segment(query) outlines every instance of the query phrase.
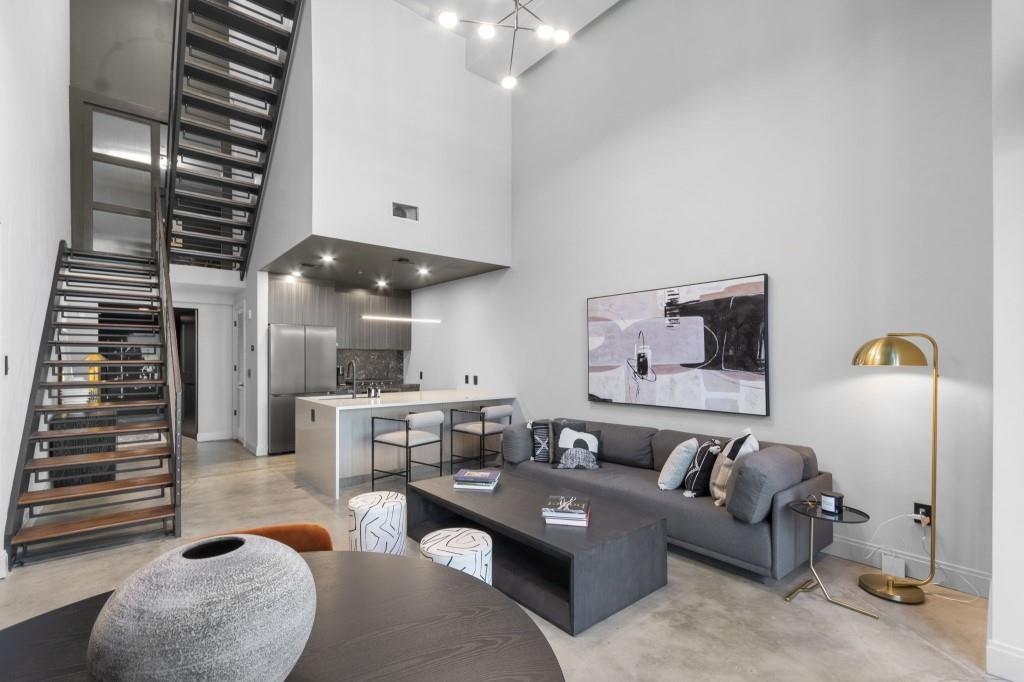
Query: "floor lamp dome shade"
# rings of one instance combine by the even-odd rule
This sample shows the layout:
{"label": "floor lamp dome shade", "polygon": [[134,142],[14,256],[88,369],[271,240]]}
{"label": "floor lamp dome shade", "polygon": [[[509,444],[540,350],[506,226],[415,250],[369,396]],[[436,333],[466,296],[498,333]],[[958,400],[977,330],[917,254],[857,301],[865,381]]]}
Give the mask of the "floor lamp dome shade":
{"label": "floor lamp dome shade", "polygon": [[874,339],[865,343],[858,349],[853,358],[852,364],[856,366],[928,366],[929,364],[922,350],[914,343],[903,337],[891,335]]}
{"label": "floor lamp dome shade", "polygon": [[[852,365],[857,366],[931,366],[931,515],[928,525],[930,529],[930,568],[928,576],[923,579],[911,579],[892,576],[881,573],[862,574],[859,579],[860,587],[877,597],[902,604],[919,604],[925,602],[925,593],[922,587],[934,581],[936,570],[937,533],[937,458],[939,351],[937,342],[932,336],[918,332],[898,332],[874,339],[863,344],[854,355]],[[930,363],[919,346],[907,338],[925,340],[932,348],[932,359]]]}

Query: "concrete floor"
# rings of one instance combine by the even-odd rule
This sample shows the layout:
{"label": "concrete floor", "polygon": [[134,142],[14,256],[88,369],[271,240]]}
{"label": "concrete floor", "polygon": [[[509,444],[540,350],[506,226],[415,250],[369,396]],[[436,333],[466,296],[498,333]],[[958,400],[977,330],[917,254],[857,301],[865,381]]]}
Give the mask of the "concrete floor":
{"label": "concrete floor", "polygon": [[[924,606],[906,607],[871,598],[856,586],[856,576],[865,570],[861,565],[828,556],[819,563],[820,573],[837,597],[874,609],[883,616],[877,621],[826,603],[819,593],[802,594],[787,605],[782,597],[807,576],[800,570],[785,581],[762,584],[682,555],[670,552],[668,586],[573,638],[534,615],[555,651],[568,680],[775,680],[811,677],[838,680],[990,680],[983,671],[988,601],[980,599],[962,603],[943,598],[970,600],[969,596],[936,587],[929,588],[935,595]],[[364,489],[350,489],[336,502],[295,481],[293,457],[255,458],[235,443],[219,442],[187,447],[183,464],[183,517],[187,537],[250,526],[291,521],[318,521],[329,528],[339,549],[348,549],[346,499]],[[116,587],[125,577],[163,551],[187,539],[166,538],[143,541],[95,552],[18,567],[0,585],[0,628],[57,607]]]}

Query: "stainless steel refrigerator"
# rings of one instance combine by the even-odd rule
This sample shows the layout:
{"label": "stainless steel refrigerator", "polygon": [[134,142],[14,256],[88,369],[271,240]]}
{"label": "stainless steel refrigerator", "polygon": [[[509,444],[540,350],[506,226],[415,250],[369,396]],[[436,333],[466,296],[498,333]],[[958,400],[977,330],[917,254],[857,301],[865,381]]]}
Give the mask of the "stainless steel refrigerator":
{"label": "stainless steel refrigerator", "polygon": [[294,451],[294,405],[296,397],[306,395],[321,395],[337,392],[336,371],[336,327],[281,324],[271,324],[269,338],[269,453],[276,454]]}

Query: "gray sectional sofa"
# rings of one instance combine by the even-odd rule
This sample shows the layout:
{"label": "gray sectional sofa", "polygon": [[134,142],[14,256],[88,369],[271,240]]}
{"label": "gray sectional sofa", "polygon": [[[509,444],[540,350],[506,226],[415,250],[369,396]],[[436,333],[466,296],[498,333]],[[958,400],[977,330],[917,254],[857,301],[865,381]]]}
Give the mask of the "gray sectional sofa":
{"label": "gray sectional sofa", "polygon": [[[816,454],[810,447],[761,442],[761,452],[774,452],[795,459],[794,452],[803,460],[791,472],[788,487],[776,490],[770,488],[759,490],[769,508],[766,518],[754,523],[737,518],[725,507],[716,506],[710,496],[687,498],[681,490],[659,490],[657,483],[660,470],[677,444],[693,437],[701,443],[713,437],[724,444],[729,438],[652,428],[586,421],[586,431],[601,431],[602,450],[598,457],[602,466],[595,470],[570,470],[554,468],[550,463],[532,461],[526,424],[508,427],[503,442],[503,457],[507,473],[556,485],[599,498],[610,497],[666,517],[669,544],[727,563],[757,576],[781,578],[808,561],[808,520],[786,508],[788,504],[832,489],[832,474],[818,470]],[[816,524],[815,549],[820,550],[832,542],[832,523]],[[755,456],[737,462],[733,476],[740,475]],[[754,476],[753,467],[746,475]]]}

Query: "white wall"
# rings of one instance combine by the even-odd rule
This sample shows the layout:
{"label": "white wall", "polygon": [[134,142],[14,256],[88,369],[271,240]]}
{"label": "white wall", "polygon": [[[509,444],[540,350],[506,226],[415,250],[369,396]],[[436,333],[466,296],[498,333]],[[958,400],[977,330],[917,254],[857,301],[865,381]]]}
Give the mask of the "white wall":
{"label": "white wall", "polygon": [[313,93],[312,88],[314,70],[311,58],[312,41],[315,28],[310,19],[310,3],[306,2],[304,6],[283,108],[280,115],[272,163],[267,178],[260,219],[249,267],[251,271],[261,269],[293,246],[312,234],[312,174],[314,154],[312,120]]}
{"label": "white wall", "polygon": [[[509,264],[510,234],[509,95],[497,85],[465,71],[465,41],[394,2],[375,0],[312,0],[313,37],[314,231],[322,235],[503,265]],[[392,217],[392,201],[420,206],[420,219],[417,223]]]}
{"label": "white wall", "polygon": [[[197,397],[197,441],[226,440],[233,438],[233,397],[235,378],[233,368],[233,332],[235,295],[231,289],[221,291],[212,286],[177,283],[172,272],[172,297],[175,308],[189,308],[197,310],[197,358],[198,368]],[[190,269],[205,269],[182,266]]]}
{"label": "white wall", "polygon": [[[499,278],[490,275],[413,293],[413,314],[441,316],[447,338],[414,333],[411,366],[428,374],[462,372],[430,349],[447,347],[489,348],[473,369],[485,376],[509,374],[527,416],[572,416],[728,435],[749,426],[766,439],[812,445],[849,502],[873,515],[871,524],[837,530],[836,553],[859,559],[878,525],[928,499],[929,383],[926,373],[873,371],[849,366],[858,344],[888,331],[921,330],[935,334],[942,347],[939,559],[985,591],[990,568],[991,352],[988,341],[992,320],[990,33],[987,3],[952,0],[646,0],[619,4],[521,79],[513,100],[513,268]],[[585,300],[590,296],[760,273],[770,274],[771,418],[759,418],[588,403]],[[920,575],[924,556],[919,527],[906,519],[886,525],[873,542],[897,547]],[[942,580],[969,590],[960,578],[946,570]],[[490,290],[487,302],[468,293],[477,286]]]}
{"label": "white wall", "polygon": [[255,455],[263,456],[268,454],[268,383],[267,379],[268,357],[268,275],[264,272],[250,272],[246,282],[246,288],[240,302],[244,308],[245,320],[245,351],[243,359],[245,389],[244,394],[245,425],[244,446]]}
{"label": "white wall", "polygon": [[59,240],[70,239],[70,160],[68,104],[69,68],[69,7],[67,2],[0,3],[0,80],[7,100],[0,107],[0,315],[0,354],[9,357],[10,375],[0,375],[0,522],[6,521],[8,495],[13,478],[36,361],[40,336]]}
{"label": "white wall", "polygon": [[988,672],[1011,680],[1024,680],[1024,593],[1019,578],[1024,561],[1024,554],[1017,511],[1020,499],[1020,486],[1024,478],[1024,464],[1017,444],[1020,418],[1024,411],[1024,399],[1018,387],[1024,384],[1024,368],[1019,359],[1019,341],[1024,335],[1024,284],[1021,278],[1021,264],[1024,259],[1024,121],[1024,5],[1016,0],[994,0],[992,4],[993,77],[994,263],[993,321],[994,363],[998,368],[993,381],[994,412],[993,416],[992,563],[993,582],[989,605]]}

